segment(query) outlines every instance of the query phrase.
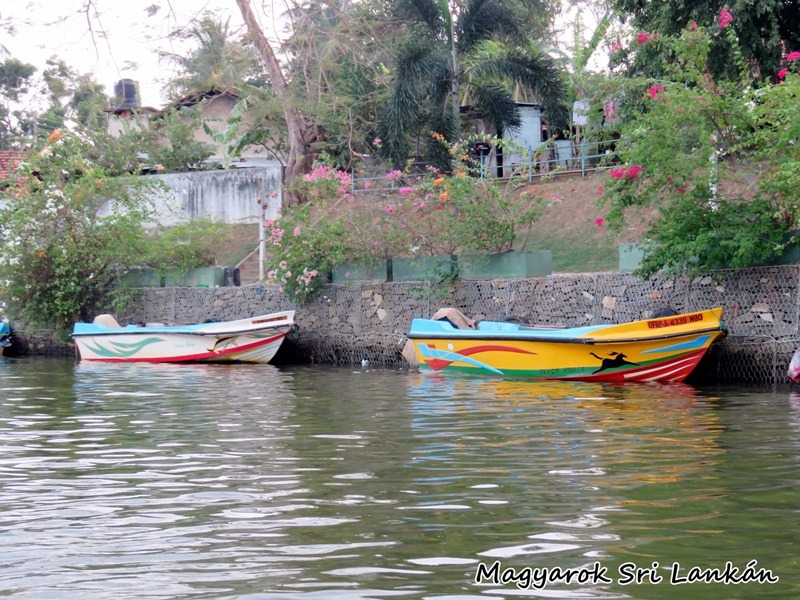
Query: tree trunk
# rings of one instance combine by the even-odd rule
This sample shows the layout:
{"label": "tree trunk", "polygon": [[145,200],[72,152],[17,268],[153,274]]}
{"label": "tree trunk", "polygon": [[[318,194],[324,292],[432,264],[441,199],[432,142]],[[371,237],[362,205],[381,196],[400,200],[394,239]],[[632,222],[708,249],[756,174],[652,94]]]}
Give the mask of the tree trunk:
{"label": "tree trunk", "polygon": [[291,191],[291,182],[298,176],[310,171],[314,157],[311,144],[319,139],[324,139],[325,133],[323,129],[307,122],[303,115],[294,107],[289,95],[287,83],[279,62],[272,48],[260,27],[251,8],[249,0],[236,0],[250,36],[263,60],[274,90],[283,103],[283,110],[289,137],[289,149],[285,167],[283,205],[287,206],[298,203],[302,200],[297,194]]}

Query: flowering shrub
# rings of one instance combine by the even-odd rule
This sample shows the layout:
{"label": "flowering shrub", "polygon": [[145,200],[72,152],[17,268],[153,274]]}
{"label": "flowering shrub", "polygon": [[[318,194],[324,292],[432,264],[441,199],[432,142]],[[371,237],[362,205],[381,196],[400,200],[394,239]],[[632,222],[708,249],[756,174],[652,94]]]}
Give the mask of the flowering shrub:
{"label": "flowering shrub", "polygon": [[632,165],[628,167],[609,169],[609,176],[618,181],[625,179],[635,181],[639,179],[640,174],[644,172],[644,168],[640,165]]}
{"label": "flowering shrub", "polygon": [[476,252],[500,252],[512,249],[519,228],[531,225],[539,216],[542,202],[513,196],[509,191],[514,185],[493,180],[480,180],[458,171],[452,177],[433,172],[413,180],[414,185],[401,187],[395,195],[387,194],[378,203],[383,209],[373,219],[374,228],[384,242],[384,247],[373,249],[386,257],[397,256],[448,254]]}
{"label": "flowering shrub", "polygon": [[643,32],[638,34],[636,38],[637,42],[637,45],[641,45],[639,46],[650,44],[654,42],[659,39],[659,34],[656,33],[654,34]]}
{"label": "flowering shrub", "polygon": [[[644,112],[623,122],[617,150],[625,166],[608,170],[608,182],[602,186],[601,200],[611,207],[605,222],[618,229],[629,206],[657,206],[662,216],[654,222],[644,238],[649,250],[639,274],[648,275],[662,269],[674,272],[694,272],[723,267],[742,267],[767,262],[782,252],[787,231],[794,226],[800,205],[800,150],[796,141],[798,134],[797,107],[800,100],[800,82],[789,52],[786,67],[776,74],[776,85],[753,86],[730,24],[735,17],[726,6],[719,14],[719,27],[709,31],[692,23],[677,37],[662,37],[658,44],[668,82],[634,81],[627,90],[640,90]],[[740,72],[740,81],[720,83],[713,79],[708,59],[711,37],[725,36],[734,49],[730,56]]]}
{"label": "flowering shrub", "polygon": [[38,151],[32,150],[28,159],[10,174],[4,197],[5,205],[0,211],[0,282],[4,282],[1,302],[6,302],[15,319],[67,331],[76,320],[92,320],[96,314],[118,308],[128,295],[116,286],[117,279],[133,266],[151,266],[160,270],[176,268],[183,269],[210,264],[211,241],[219,241],[222,228],[217,224],[204,221],[157,232],[146,232],[144,224],[152,221],[152,204],[149,199],[159,187],[155,180],[128,177],[130,166],[136,162],[135,152],[127,141],[99,134],[55,130]]}
{"label": "flowering shrub", "polygon": [[319,165],[311,172],[306,174],[294,184],[294,190],[299,194],[311,200],[324,200],[336,196],[345,196],[349,193],[352,180],[350,173],[343,171],[334,169],[326,165]]}
{"label": "flowering shrub", "polygon": [[300,303],[304,303],[319,293],[328,279],[328,273],[347,256],[348,234],[344,219],[332,215],[324,211],[315,211],[311,205],[305,204],[286,209],[278,222],[268,221],[264,224],[268,235],[268,252],[271,257],[267,263],[267,281],[277,283],[282,291]]}
{"label": "flowering shrub", "polygon": [[[412,176],[395,169],[386,174],[386,180],[395,186],[372,191],[369,200],[351,198],[348,186],[328,184],[345,179],[330,175],[332,170],[317,168],[311,181],[318,185],[315,202],[285,209],[280,220],[266,223],[271,257],[268,262],[268,278],[279,285],[287,294],[303,303],[320,292],[329,272],[340,263],[367,258],[386,258],[406,256],[431,256],[440,254],[498,252],[512,249],[519,235],[525,232],[539,216],[543,207],[542,199],[514,194],[516,182],[483,181],[468,174],[462,163],[452,176],[444,176],[432,167],[424,175]],[[462,159],[469,159],[463,144],[452,146],[452,155]]]}
{"label": "flowering shrub", "polygon": [[284,209],[278,221],[265,221],[268,248],[267,279],[277,284],[282,291],[300,303],[305,303],[320,292],[325,283],[332,268],[354,253],[350,249],[352,227],[348,227],[346,209],[347,203],[351,198],[350,192],[352,179],[349,173],[336,170],[326,165],[319,165],[310,173],[295,181],[294,190],[311,201]]}
{"label": "flowering shrub", "polygon": [[648,96],[652,99],[658,98],[661,92],[665,91],[665,86],[661,85],[652,85],[647,91]]}

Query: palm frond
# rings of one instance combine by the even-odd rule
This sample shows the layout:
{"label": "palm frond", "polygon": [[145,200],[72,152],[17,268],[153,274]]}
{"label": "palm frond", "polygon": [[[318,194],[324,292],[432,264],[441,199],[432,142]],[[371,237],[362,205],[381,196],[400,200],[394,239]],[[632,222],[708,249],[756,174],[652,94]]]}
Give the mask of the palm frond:
{"label": "palm frond", "polygon": [[[606,13],[599,21],[588,43],[586,43],[582,40],[576,40],[574,54],[573,65],[576,72],[581,72],[586,66],[592,56],[599,46],[611,22],[611,17],[610,13]],[[577,17],[580,18],[580,11]],[[579,28],[576,27],[576,33]]]}
{"label": "palm frond", "polygon": [[518,37],[522,32],[522,14],[513,2],[506,0],[469,0],[459,18],[456,28],[459,52],[466,54],[483,41],[499,36]]}
{"label": "palm frond", "polygon": [[551,58],[534,49],[514,48],[507,51],[504,56],[495,59],[482,64],[479,68],[483,74],[498,77],[505,77],[520,84],[535,94],[539,102],[543,106],[545,118],[553,129],[569,127],[568,114],[565,104],[566,100],[566,87],[558,69]]}
{"label": "palm frond", "polygon": [[429,160],[443,172],[448,173],[452,171],[452,157],[449,148],[432,137],[429,133],[434,132],[441,134],[448,140],[458,139],[460,123],[459,115],[454,112],[452,103],[446,102],[432,111],[426,124],[428,129],[426,133],[427,147],[427,152]]}
{"label": "palm frond", "polygon": [[406,154],[408,133],[419,117],[425,102],[440,95],[443,82],[447,82],[448,63],[446,54],[440,51],[440,47],[433,43],[406,44],[398,58],[395,78],[391,96],[384,110],[381,122],[380,136],[384,140],[383,151],[397,166],[401,165]]}
{"label": "palm frond", "polygon": [[499,132],[506,131],[512,131],[521,127],[522,122],[517,105],[506,87],[498,83],[491,82],[484,84],[476,84],[473,88],[473,94],[475,98],[474,106],[483,117],[487,121]]}
{"label": "palm frond", "polygon": [[[446,0],[400,0],[397,5],[397,12],[400,17],[405,20],[420,22],[424,23],[429,31],[438,37],[442,36],[448,28],[446,21],[451,18]],[[449,28],[452,30],[452,22]]]}

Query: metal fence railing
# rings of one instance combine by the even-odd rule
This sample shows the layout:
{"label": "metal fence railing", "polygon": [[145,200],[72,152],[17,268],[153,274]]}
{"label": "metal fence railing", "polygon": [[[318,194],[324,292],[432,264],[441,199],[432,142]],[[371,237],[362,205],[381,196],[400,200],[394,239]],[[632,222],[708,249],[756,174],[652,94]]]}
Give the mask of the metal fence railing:
{"label": "metal fence railing", "polygon": [[[530,148],[523,154],[511,152],[474,157],[471,168],[478,179],[522,177],[532,182],[535,178],[545,178],[557,175],[579,174],[583,176],[598,169],[617,163],[616,140],[597,142],[588,141],[584,139],[579,142],[568,140],[551,140],[541,145],[535,150]],[[360,175],[354,170],[351,182],[351,194],[365,191],[392,190],[402,187],[406,178],[400,175],[393,176],[368,174]],[[426,165],[422,163],[415,163],[414,167],[422,174]]]}

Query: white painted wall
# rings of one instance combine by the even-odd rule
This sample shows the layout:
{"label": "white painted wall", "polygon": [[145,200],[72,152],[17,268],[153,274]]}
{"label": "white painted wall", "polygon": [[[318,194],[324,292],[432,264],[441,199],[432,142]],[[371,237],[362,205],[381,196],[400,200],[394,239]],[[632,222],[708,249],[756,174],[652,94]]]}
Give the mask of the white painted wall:
{"label": "white painted wall", "polygon": [[[187,173],[142,176],[162,181],[165,191],[155,194],[156,216],[155,224],[169,226],[203,216],[233,224],[257,223],[260,217],[259,198],[266,200],[265,218],[273,220],[279,216],[282,198],[282,167],[278,162],[270,166]],[[106,217],[108,212],[101,209],[98,214]],[[5,205],[0,197],[0,209]]]}
{"label": "white painted wall", "polygon": [[155,198],[159,225],[171,225],[201,217],[207,217],[233,224],[254,223],[260,219],[260,208],[257,199],[266,200],[266,219],[278,218],[281,204],[281,184],[282,166],[277,163],[272,166],[186,173],[151,175],[145,177],[161,180],[168,190]]}
{"label": "white painted wall", "polygon": [[[527,164],[532,153],[536,151],[542,142],[541,137],[542,118],[541,109],[538,105],[528,105],[518,104],[522,124],[517,130],[504,132],[503,138],[513,142],[521,148],[521,152],[515,152],[506,148],[503,155],[503,176],[511,176],[511,165]],[[495,148],[487,158],[484,167],[485,176],[493,177],[497,175],[497,157]]]}
{"label": "white painted wall", "polygon": [[537,106],[525,105],[520,105],[519,108],[522,124],[520,128],[513,131],[505,132],[503,137],[508,140],[512,141],[526,151],[526,154],[514,153],[507,151],[504,157],[504,165],[507,166],[511,164],[526,163],[529,159],[531,153],[535,151],[541,143],[541,127],[542,123],[541,114],[541,108]]}

